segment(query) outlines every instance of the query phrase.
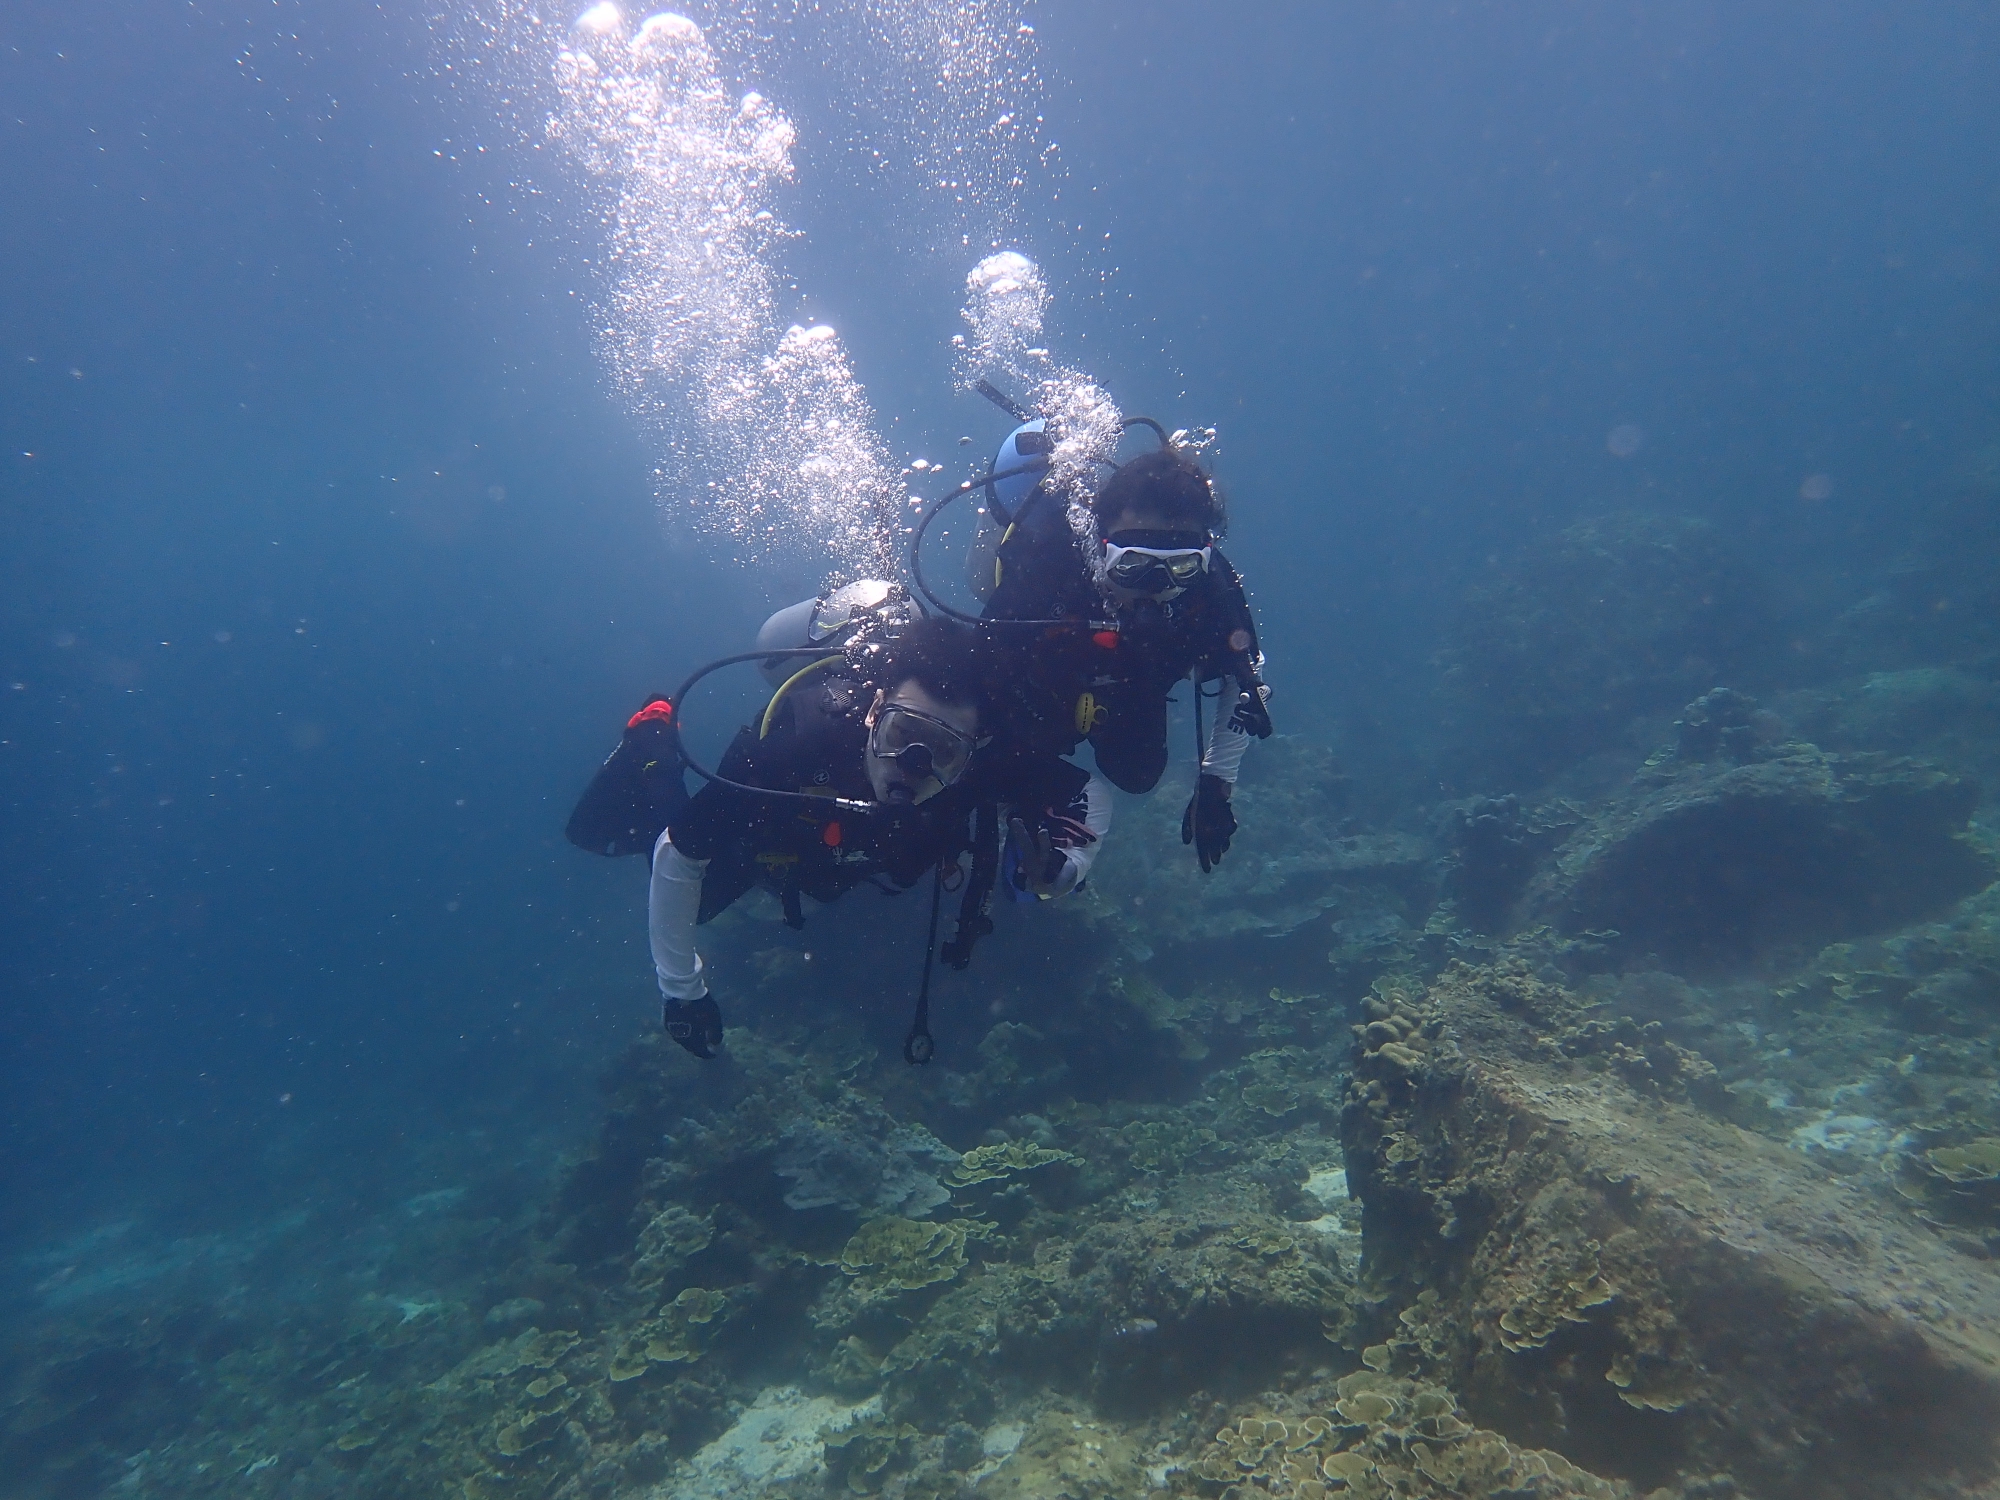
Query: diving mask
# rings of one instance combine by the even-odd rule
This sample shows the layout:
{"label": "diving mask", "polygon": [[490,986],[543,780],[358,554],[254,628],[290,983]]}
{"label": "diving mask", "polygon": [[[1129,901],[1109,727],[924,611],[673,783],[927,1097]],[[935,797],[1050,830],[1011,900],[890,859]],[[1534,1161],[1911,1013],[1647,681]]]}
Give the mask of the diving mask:
{"label": "diving mask", "polygon": [[1103,539],[1103,570],[1105,578],[1118,588],[1141,595],[1162,595],[1182,591],[1208,570],[1213,550],[1205,533],[1184,531],[1124,530]]}
{"label": "diving mask", "polygon": [[914,784],[927,778],[934,778],[942,788],[954,784],[964,773],[976,744],[975,737],[938,718],[911,707],[890,703],[878,708],[868,737],[869,754],[894,763]]}

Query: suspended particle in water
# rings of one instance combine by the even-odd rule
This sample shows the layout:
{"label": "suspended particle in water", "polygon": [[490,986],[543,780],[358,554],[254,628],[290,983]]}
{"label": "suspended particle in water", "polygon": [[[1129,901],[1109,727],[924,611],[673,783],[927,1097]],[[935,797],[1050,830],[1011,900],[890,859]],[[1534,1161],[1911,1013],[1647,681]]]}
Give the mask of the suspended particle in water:
{"label": "suspended particle in water", "polygon": [[1798,492],[1800,500],[1810,503],[1817,503],[1825,501],[1830,498],[1833,492],[1833,485],[1830,475],[1823,473],[1815,473],[1805,477],[1800,484]]}
{"label": "suspended particle in water", "polygon": [[1613,456],[1623,459],[1633,456],[1644,443],[1645,433],[1636,423],[1624,422],[1616,425],[1610,429],[1605,439],[1606,448]]}

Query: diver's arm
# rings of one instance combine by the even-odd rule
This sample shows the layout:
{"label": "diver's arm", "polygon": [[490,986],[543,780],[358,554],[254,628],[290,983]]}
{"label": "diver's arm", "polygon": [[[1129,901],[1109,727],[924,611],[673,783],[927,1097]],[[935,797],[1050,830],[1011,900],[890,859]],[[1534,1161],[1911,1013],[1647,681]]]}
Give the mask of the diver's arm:
{"label": "diver's arm", "polygon": [[1205,679],[1211,671],[1221,676],[1225,685],[1217,699],[1217,711],[1202,752],[1201,775],[1214,777],[1226,790],[1236,783],[1249,739],[1266,737],[1272,732],[1267,706],[1271,691],[1263,684],[1264,657],[1257,641],[1254,621],[1240,577],[1219,550],[1214,557],[1212,606],[1220,617],[1206,646],[1207,666],[1195,675]]}
{"label": "diver's arm", "polygon": [[[1217,712],[1210,725],[1200,767],[1201,775],[1214,777],[1232,789],[1238,778],[1244,754],[1253,736],[1242,712],[1247,698],[1266,689],[1245,687],[1232,676],[1225,676],[1222,680],[1226,686],[1218,696]],[[1231,704],[1229,713],[1222,712],[1225,703]]]}
{"label": "diver's arm", "polygon": [[1114,804],[1111,786],[1102,778],[1093,774],[1072,805],[1072,814],[1090,836],[1089,840],[1062,846],[1065,868],[1050,895],[1051,899],[1069,894],[1081,886],[1087,878],[1113,822]]}
{"label": "diver's arm", "polygon": [[[1203,874],[1212,871],[1228,850],[1239,825],[1230,804],[1243,753],[1252,735],[1268,735],[1271,731],[1264,704],[1268,691],[1260,682],[1258,664],[1253,658],[1246,668],[1248,684],[1231,674],[1221,680],[1236,687],[1234,707],[1228,715],[1218,714],[1211,727],[1193,793],[1182,815],[1182,843],[1194,845]],[[1194,685],[1198,695],[1201,690],[1200,673],[1197,669]]]}
{"label": "diver's arm", "polygon": [[1044,900],[1060,899],[1083,885],[1112,822],[1114,804],[1109,783],[1092,774],[1064,805],[1046,807],[1031,829],[1019,809],[1009,819],[1010,838],[1015,848],[1015,876],[1018,887]]}
{"label": "diver's arm", "polygon": [[689,1001],[708,994],[703,962],[695,948],[694,935],[708,861],[689,858],[672,844],[671,830],[663,831],[655,845],[649,894],[649,941],[661,993],[669,1001]]}

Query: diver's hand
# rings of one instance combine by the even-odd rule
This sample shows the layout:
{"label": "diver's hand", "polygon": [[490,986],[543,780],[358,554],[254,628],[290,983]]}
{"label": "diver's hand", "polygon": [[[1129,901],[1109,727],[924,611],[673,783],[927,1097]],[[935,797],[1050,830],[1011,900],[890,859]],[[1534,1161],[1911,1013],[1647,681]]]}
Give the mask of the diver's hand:
{"label": "diver's hand", "polygon": [[1070,864],[1063,851],[1096,842],[1097,837],[1080,820],[1051,811],[1045,813],[1032,830],[1019,815],[1009,818],[1010,837],[1018,854],[1017,883],[1020,888],[1041,899],[1051,899],[1067,892],[1064,882]]}
{"label": "diver's hand", "polygon": [[719,1008],[712,995],[705,995],[690,1001],[666,1000],[663,1007],[663,1026],[666,1034],[680,1046],[698,1058],[709,1059],[715,1055],[713,1049],[721,1046],[723,1038],[722,1022]]}
{"label": "diver's hand", "polygon": [[1268,709],[1269,687],[1260,683],[1254,690],[1241,691],[1227,726],[1230,730],[1260,739],[1270,738],[1274,731]]}
{"label": "diver's hand", "polygon": [[1021,818],[1017,816],[1009,819],[1010,836],[1018,856],[1016,881],[1019,888],[1041,899],[1048,899],[1053,895],[1063,872],[1066,862],[1049,828],[1039,826],[1031,830]]}
{"label": "diver's hand", "polygon": [[1216,776],[1204,773],[1198,777],[1197,788],[1183,814],[1182,835],[1184,845],[1194,843],[1203,874],[1208,873],[1218,864],[1229,848],[1238,824],[1230,804],[1230,784]]}

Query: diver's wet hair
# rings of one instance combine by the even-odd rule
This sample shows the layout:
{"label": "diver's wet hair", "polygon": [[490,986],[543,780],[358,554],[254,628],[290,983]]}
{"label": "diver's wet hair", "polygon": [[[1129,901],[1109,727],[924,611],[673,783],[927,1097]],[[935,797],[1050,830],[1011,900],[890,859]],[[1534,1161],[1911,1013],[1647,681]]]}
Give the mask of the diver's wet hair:
{"label": "diver's wet hair", "polygon": [[947,704],[972,707],[983,715],[988,697],[985,680],[986,654],[980,637],[972,628],[938,615],[917,619],[886,638],[879,638],[862,648],[858,663],[869,683],[888,692],[914,679],[927,691]]}
{"label": "diver's wet hair", "polygon": [[1226,513],[1222,498],[1211,479],[1191,456],[1173,448],[1144,453],[1121,466],[1105,483],[1090,504],[1100,532],[1128,509],[1158,516],[1172,529],[1203,530],[1219,536],[1226,530]]}

